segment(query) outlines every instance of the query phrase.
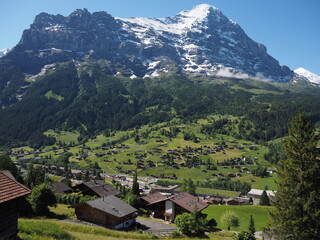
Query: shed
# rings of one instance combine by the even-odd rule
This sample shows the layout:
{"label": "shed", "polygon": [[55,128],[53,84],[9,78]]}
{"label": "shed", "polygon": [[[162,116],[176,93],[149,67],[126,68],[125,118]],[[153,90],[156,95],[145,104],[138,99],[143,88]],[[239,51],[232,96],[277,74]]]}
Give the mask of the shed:
{"label": "shed", "polygon": [[135,219],[137,215],[137,209],[133,208],[133,207],[114,196],[109,196],[107,197],[103,197],[95,199],[79,204],[75,206],[75,213],[78,219],[90,222],[96,224],[115,229],[119,229],[126,228],[130,227],[134,222],[135,224]]}
{"label": "shed", "polygon": [[28,195],[31,191],[27,188],[21,184],[16,181],[9,171],[0,171],[0,239],[14,238],[17,234],[18,230],[17,224],[18,220],[18,202],[21,197]]}

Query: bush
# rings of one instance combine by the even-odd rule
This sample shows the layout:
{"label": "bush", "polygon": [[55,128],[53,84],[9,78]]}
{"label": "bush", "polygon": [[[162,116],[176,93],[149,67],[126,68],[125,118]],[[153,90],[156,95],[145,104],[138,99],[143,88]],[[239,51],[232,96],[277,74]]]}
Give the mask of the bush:
{"label": "bush", "polygon": [[239,221],[238,217],[234,211],[230,210],[228,211],[227,211],[222,215],[220,219],[221,223],[227,226],[227,227],[229,231],[231,227],[238,227],[239,225]]}
{"label": "bush", "polygon": [[238,234],[234,236],[233,240],[256,240],[255,236],[253,234],[246,231],[243,231]]}
{"label": "bush", "polygon": [[182,236],[181,235],[178,231],[173,231],[172,234],[173,239],[174,238],[178,238]]}
{"label": "bush", "polygon": [[184,213],[176,217],[175,222],[181,232],[186,235],[192,235],[196,236],[203,235],[205,231],[207,225],[207,221],[204,217],[199,214],[202,214],[198,211],[196,210],[192,213]]}
{"label": "bush", "polygon": [[40,184],[33,189],[31,194],[29,198],[29,201],[35,214],[43,216],[44,215],[48,215],[50,211],[48,207],[51,206],[56,206],[57,200],[55,194],[54,194],[49,186],[45,184]]}

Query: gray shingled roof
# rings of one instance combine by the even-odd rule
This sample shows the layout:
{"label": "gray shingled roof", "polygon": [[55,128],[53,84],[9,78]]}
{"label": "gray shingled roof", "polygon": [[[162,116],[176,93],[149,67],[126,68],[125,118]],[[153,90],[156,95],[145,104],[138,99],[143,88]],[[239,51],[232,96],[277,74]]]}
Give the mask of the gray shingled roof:
{"label": "gray shingled roof", "polygon": [[96,194],[102,197],[103,196],[117,195],[120,194],[120,191],[114,188],[108,184],[100,180],[92,180],[92,181],[81,183],[83,184],[94,191]]}
{"label": "gray shingled roof", "polygon": [[69,187],[69,186],[62,182],[54,182],[50,184],[53,189],[55,193],[62,194],[64,194],[68,192],[73,192],[73,189]]}
{"label": "gray shingled roof", "polygon": [[107,196],[109,197],[104,197],[91,200],[84,203],[94,208],[110,214],[112,215],[120,218],[130,214],[138,211],[138,210],[114,196]]}

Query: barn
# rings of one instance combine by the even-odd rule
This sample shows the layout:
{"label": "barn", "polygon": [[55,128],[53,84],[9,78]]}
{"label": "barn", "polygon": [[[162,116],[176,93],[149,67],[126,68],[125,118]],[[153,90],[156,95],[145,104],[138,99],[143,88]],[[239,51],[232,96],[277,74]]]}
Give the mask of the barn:
{"label": "barn", "polygon": [[21,184],[16,181],[9,171],[0,171],[0,239],[4,239],[13,238],[17,235],[18,229],[17,225],[18,219],[18,209],[19,199],[24,196],[28,195],[31,191],[27,188]]}
{"label": "barn", "polygon": [[114,196],[110,196],[106,197],[103,197],[95,199],[79,204],[75,206],[75,213],[78,219],[100,225],[110,228],[117,229],[121,229],[130,227],[134,223],[137,216],[137,209],[133,208],[133,207]]}

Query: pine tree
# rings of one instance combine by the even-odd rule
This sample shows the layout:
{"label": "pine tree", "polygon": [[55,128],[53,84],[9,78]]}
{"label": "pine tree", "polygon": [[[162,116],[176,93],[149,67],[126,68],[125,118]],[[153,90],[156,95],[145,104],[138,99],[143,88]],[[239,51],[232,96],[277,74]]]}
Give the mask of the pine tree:
{"label": "pine tree", "polygon": [[264,190],[261,195],[260,202],[258,203],[262,206],[268,206],[270,205],[270,201],[268,196],[266,192],[266,190]]}
{"label": "pine tree", "polygon": [[275,209],[271,214],[274,222],[271,228],[277,237],[277,239],[292,239],[296,240],[307,239],[319,239],[320,233],[320,173],[320,163],[317,146],[318,138],[312,125],[306,116],[302,112],[294,117],[290,125],[289,132],[289,136],[285,139],[284,144],[285,159],[280,160],[278,171],[278,189],[274,201]]}
{"label": "pine tree", "polygon": [[255,226],[253,217],[251,214],[250,219],[249,225],[248,228],[248,232],[254,235],[256,230],[255,231]]}
{"label": "pine tree", "polygon": [[136,196],[140,196],[139,188],[139,184],[137,178],[137,172],[135,172],[133,179],[133,181],[131,193]]}

